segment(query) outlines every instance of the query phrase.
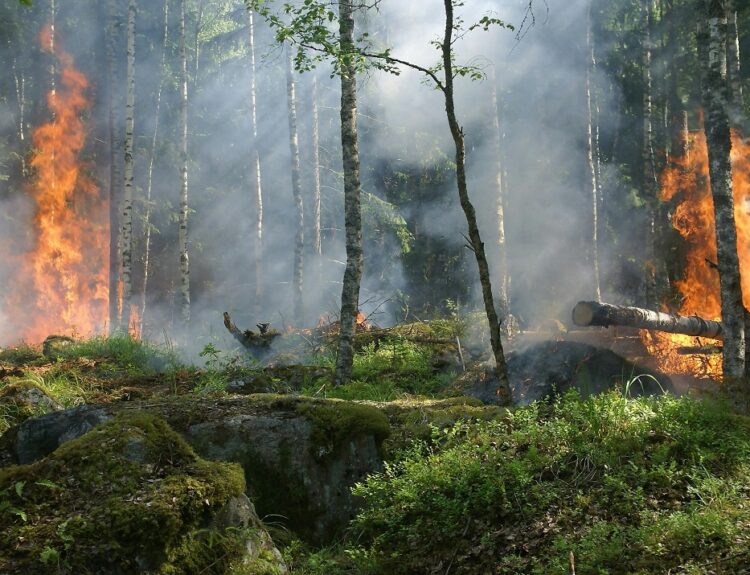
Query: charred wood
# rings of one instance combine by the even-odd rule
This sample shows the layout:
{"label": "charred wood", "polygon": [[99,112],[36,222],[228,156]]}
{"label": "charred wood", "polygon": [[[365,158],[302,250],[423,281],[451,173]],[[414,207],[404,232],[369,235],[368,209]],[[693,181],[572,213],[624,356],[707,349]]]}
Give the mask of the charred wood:
{"label": "charred wood", "polygon": [[634,307],[615,305],[590,301],[581,301],[573,309],[572,317],[575,324],[581,326],[623,326],[703,337],[719,340],[723,339],[723,327],[720,322],[706,319],[696,316],[682,316]]}

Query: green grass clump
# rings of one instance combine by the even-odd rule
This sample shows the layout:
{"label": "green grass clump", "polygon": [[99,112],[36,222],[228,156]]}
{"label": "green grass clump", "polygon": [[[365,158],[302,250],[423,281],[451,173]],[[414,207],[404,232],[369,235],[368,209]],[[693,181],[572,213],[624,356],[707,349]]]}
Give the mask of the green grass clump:
{"label": "green grass clump", "polygon": [[174,351],[140,340],[135,339],[126,334],[116,334],[108,337],[96,337],[83,341],[74,343],[61,349],[59,353],[61,359],[73,360],[84,358],[99,360],[115,369],[122,371],[150,374],[172,368],[180,364]]}
{"label": "green grass clump", "polygon": [[366,503],[353,525],[358,546],[347,549],[347,562],[356,557],[362,572],[403,574],[431,572],[569,574],[569,553],[573,552],[578,575],[683,573],[687,574],[740,573],[750,565],[750,419],[731,414],[723,404],[684,398],[628,399],[615,392],[583,401],[570,394],[551,406],[534,405],[509,413],[501,420],[469,424],[463,423],[439,433],[430,446],[416,444],[400,462],[388,464],[384,473],[372,476],[354,490]]}

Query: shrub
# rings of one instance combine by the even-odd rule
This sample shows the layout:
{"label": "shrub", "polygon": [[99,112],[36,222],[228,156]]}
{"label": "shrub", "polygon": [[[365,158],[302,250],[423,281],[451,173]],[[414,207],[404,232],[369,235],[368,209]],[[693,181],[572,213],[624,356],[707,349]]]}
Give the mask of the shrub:
{"label": "shrub", "polygon": [[380,573],[484,573],[569,574],[569,553],[574,552],[578,575],[640,573],[734,573],[750,564],[748,550],[750,511],[746,498],[750,477],[750,420],[730,413],[722,404],[682,398],[628,399],[613,393],[583,401],[570,394],[552,405],[534,405],[518,410],[501,421],[461,424],[442,433],[430,447],[416,445],[399,463],[392,464],[354,489],[366,504],[353,524],[368,562],[376,561]]}

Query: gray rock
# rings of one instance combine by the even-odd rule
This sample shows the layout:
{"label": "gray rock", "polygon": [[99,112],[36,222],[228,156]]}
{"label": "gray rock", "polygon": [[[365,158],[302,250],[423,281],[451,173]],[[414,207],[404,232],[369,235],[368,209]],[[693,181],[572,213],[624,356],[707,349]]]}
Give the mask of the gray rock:
{"label": "gray rock", "polygon": [[[279,396],[258,395],[215,399],[180,397],[158,401],[120,403],[103,406],[84,406],[28,420],[12,432],[0,448],[0,464],[29,463],[48,455],[65,442],[80,436],[119,413],[146,412],[164,418],[203,458],[238,462],[244,469],[250,495],[254,500],[261,514],[280,516],[293,531],[311,543],[330,541],[347,523],[357,509],[357,500],[351,495],[350,488],[370,473],[382,469],[382,458],[378,448],[390,429],[386,416],[376,408],[338,400],[316,400]],[[128,445],[125,455],[133,461],[140,461],[145,455],[141,445]]]}

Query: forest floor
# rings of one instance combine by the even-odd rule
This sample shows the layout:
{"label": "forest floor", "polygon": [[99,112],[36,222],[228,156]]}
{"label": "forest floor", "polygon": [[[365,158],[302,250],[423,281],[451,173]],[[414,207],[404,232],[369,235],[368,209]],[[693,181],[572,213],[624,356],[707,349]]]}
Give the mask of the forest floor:
{"label": "forest floor", "polygon": [[[750,574],[750,419],[736,413],[722,398],[659,397],[633,398],[618,390],[582,399],[573,391],[558,399],[509,410],[480,411],[446,402],[446,417],[435,419],[388,451],[386,468],[354,488],[364,504],[347,531],[322,549],[303,543],[289,527],[269,527],[292,572],[312,575],[445,573],[614,574]],[[181,362],[175,350],[118,336],[77,342],[60,341],[45,349],[24,345],[0,351],[0,434],[25,419],[49,411],[50,405],[15,402],[12,397],[25,387],[36,386],[63,408],[86,404],[144,400],[178,395],[219,396],[235,393],[280,393],[368,402],[386,409],[391,404],[431,405],[432,400],[461,393],[456,383],[473,363],[483,361],[482,345],[458,357],[455,337],[469,338],[458,323],[448,320],[407,325],[386,333],[360,333],[352,383],[336,388],[329,384],[333,358],[330,340],[298,333],[287,336],[275,359],[260,363],[240,351],[226,352],[209,343],[201,353],[202,368]]]}

